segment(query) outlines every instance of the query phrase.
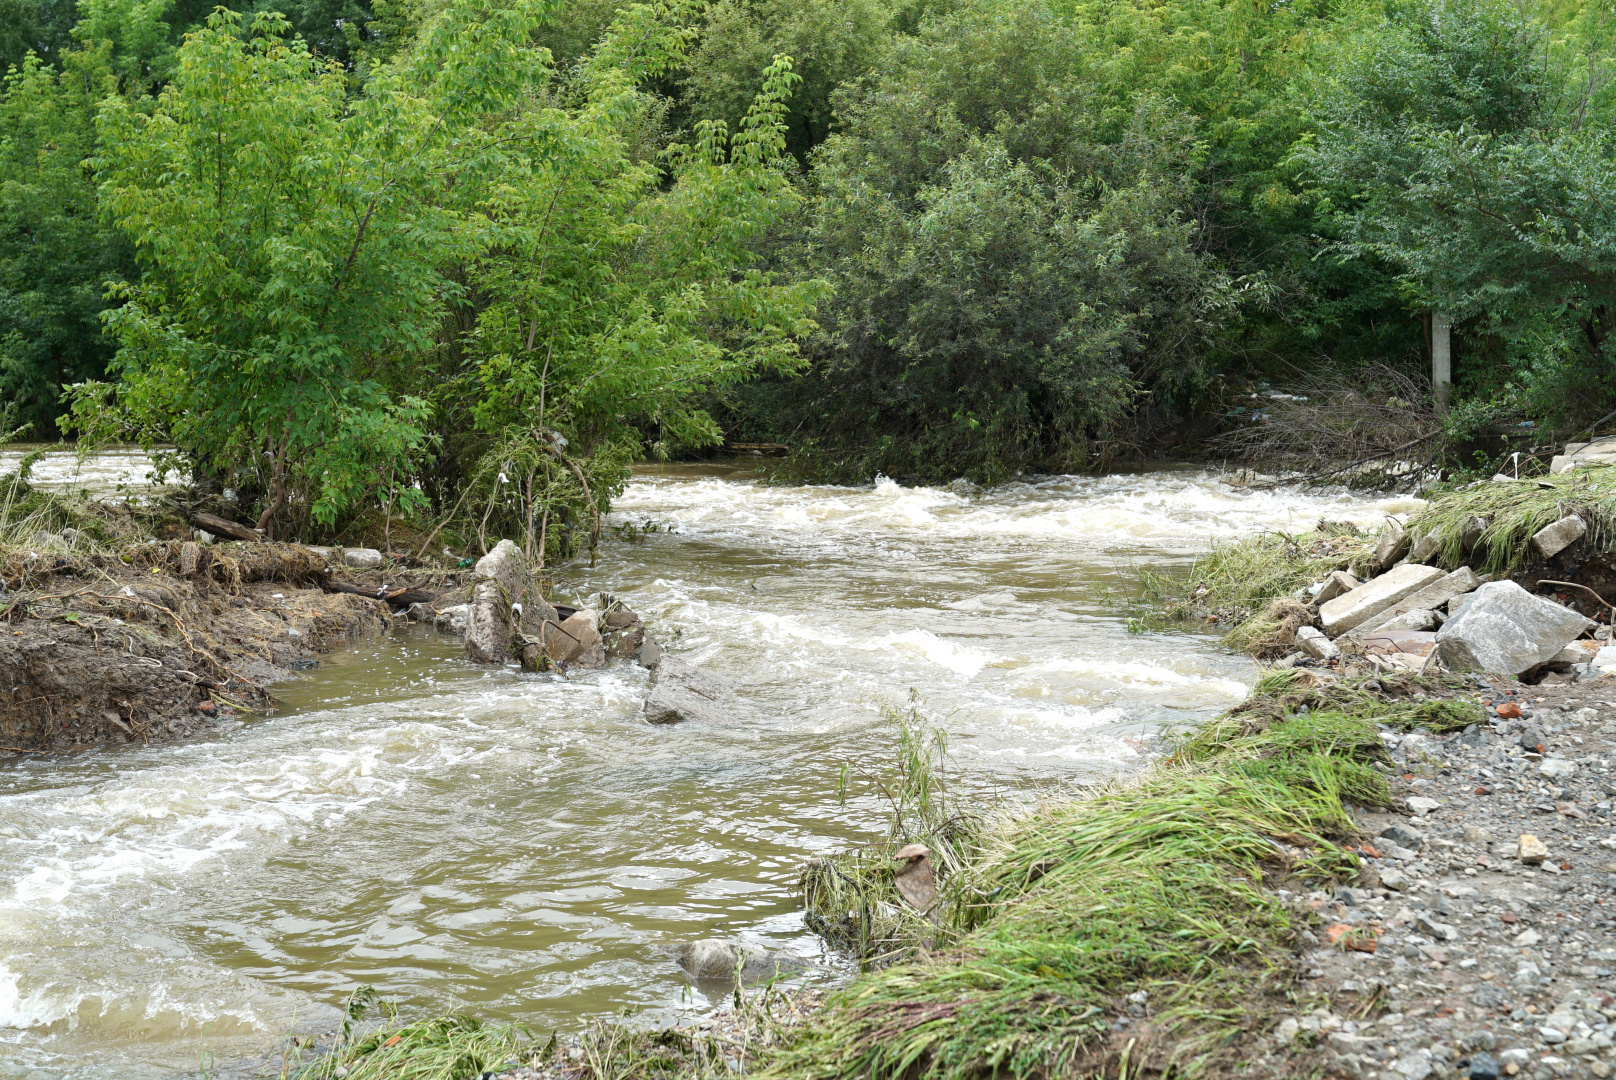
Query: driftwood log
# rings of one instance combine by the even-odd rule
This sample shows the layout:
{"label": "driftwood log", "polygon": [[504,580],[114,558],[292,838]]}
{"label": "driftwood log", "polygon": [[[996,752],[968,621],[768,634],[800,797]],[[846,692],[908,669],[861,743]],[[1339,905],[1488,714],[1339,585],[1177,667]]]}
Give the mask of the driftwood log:
{"label": "driftwood log", "polygon": [[340,581],[328,580],[321,583],[326,592],[345,593],[383,600],[394,607],[406,607],[414,603],[428,603],[436,599],[439,594],[407,586],[380,586],[362,585]]}
{"label": "driftwood log", "polygon": [[189,517],[189,522],[192,526],[214,535],[245,542],[261,542],[264,536],[256,530],[249,527],[211,514],[196,512]]}

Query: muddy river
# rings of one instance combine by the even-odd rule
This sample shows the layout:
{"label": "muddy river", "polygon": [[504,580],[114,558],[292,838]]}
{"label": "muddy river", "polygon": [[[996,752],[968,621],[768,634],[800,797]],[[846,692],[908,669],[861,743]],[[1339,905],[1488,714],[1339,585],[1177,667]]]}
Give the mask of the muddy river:
{"label": "muddy river", "polygon": [[330,656],[301,682],[283,686],[277,711],[207,740],[0,765],[0,1078],[141,1080],[196,1074],[201,1054],[223,1061],[263,1051],[288,1031],[330,1027],[335,1008],[357,984],[370,983],[408,1009],[461,1010],[563,1031],[626,1010],[660,1021],[709,1006],[660,951],[671,942],[730,935],[802,955],[827,979],[843,969],[802,926],[792,887],[803,858],[870,837],[883,818],[874,798],[836,798],[842,762],[884,758],[893,730],[880,711],[916,692],[950,735],[964,784],[1022,799],[1138,766],[1146,732],[1212,715],[1243,697],[1254,669],[1201,635],[1130,632],[1121,609],[1139,567],[1178,568],[1213,541],[1263,527],[1302,528],[1323,515],[1370,524],[1406,503],[1235,488],[1196,470],[1050,479],[992,489],[767,487],[739,468],[644,468],[619,503],[612,534],[595,569],[569,570],[574,599],[607,587],[639,609],[669,648],[737,685],[741,722],[730,728],[652,728],[638,719],[646,678],[636,667],[566,678],[469,667],[456,640],[416,628]]}

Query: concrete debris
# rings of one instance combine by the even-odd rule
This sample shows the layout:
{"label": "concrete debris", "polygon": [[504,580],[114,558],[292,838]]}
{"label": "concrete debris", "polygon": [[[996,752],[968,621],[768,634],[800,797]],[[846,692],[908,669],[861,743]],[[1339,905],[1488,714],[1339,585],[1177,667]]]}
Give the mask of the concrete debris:
{"label": "concrete debris", "polygon": [[1586,534],[1587,527],[1583,519],[1575,515],[1567,515],[1533,535],[1531,539],[1532,545],[1544,559],[1551,559]]}
{"label": "concrete debris", "polygon": [[[1349,637],[1361,638],[1368,633],[1383,628],[1390,628],[1397,617],[1412,611],[1433,611],[1448,605],[1454,600],[1477,589],[1484,582],[1469,567],[1463,567],[1444,576],[1387,608],[1380,616],[1366,621],[1349,633]],[[1426,626],[1405,626],[1409,629],[1431,629]]]}
{"label": "concrete debris", "polygon": [[1400,523],[1389,519],[1387,523],[1381,530],[1374,553],[1376,564],[1383,569],[1390,567],[1407,553],[1411,543],[1411,539]]}
{"label": "concrete debris", "polygon": [[652,690],[644,705],[644,718],[651,724],[671,724],[687,722],[710,723],[732,722],[733,718],[725,705],[733,696],[733,692],[724,680],[674,657],[663,655],[652,676]]}
{"label": "concrete debris", "polygon": [[1299,649],[1315,659],[1325,661],[1339,659],[1342,654],[1340,650],[1322,631],[1310,626],[1303,626],[1298,628],[1295,634],[1295,643]]}
{"label": "concrete debris", "polygon": [[1319,618],[1323,630],[1333,637],[1345,633],[1445,576],[1440,569],[1418,564],[1407,563],[1365,583],[1360,587],[1321,606]]}
{"label": "concrete debris", "polygon": [[344,549],[342,559],[345,566],[355,569],[371,569],[383,566],[384,558],[380,550],[367,548]]}
{"label": "concrete debris", "polygon": [[1440,531],[1433,531],[1422,536],[1412,544],[1407,557],[1410,563],[1427,563],[1439,552],[1442,542],[1442,536]]}
{"label": "concrete debris", "polygon": [[1335,571],[1325,578],[1313,598],[1315,603],[1323,604],[1359,587],[1361,583],[1357,578],[1345,571]]}
{"label": "concrete debris", "polygon": [[1546,662],[1594,625],[1592,621],[1561,605],[1533,595],[1510,580],[1483,584],[1462,611],[1448,620],[1436,636],[1438,657],[1450,671],[1478,671],[1515,676]]}

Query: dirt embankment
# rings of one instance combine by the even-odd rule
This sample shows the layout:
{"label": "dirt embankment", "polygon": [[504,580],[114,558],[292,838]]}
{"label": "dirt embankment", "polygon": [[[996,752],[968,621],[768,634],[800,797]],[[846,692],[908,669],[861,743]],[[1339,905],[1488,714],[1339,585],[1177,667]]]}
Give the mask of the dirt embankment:
{"label": "dirt embankment", "polygon": [[324,557],[290,544],[201,544],[177,542],[139,544],[118,555],[73,556],[42,554],[10,560],[0,575],[0,757],[68,751],[99,744],[174,739],[210,731],[239,711],[263,708],[272,701],[267,687],[342,642],[384,631],[393,618],[386,601],[325,590],[331,580]]}

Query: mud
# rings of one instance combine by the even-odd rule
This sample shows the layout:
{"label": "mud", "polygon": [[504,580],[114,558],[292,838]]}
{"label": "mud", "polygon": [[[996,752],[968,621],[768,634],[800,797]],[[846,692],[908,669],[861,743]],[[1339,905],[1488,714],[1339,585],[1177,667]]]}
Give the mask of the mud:
{"label": "mud", "polygon": [[378,599],[323,591],[329,575],[321,556],[293,544],[205,546],[176,542],[140,545],[117,555],[41,558],[6,567],[6,601],[0,605],[0,757],[69,751],[108,743],[157,742],[210,732],[242,711],[262,709],[273,701],[268,688],[339,644],[387,631],[393,618],[387,604]]}

